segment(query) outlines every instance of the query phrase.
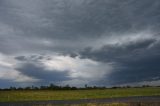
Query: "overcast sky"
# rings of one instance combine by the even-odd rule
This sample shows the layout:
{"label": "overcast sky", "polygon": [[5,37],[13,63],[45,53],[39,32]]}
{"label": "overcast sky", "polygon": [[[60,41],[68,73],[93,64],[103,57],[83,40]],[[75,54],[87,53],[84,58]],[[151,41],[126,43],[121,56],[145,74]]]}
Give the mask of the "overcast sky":
{"label": "overcast sky", "polygon": [[42,85],[52,83],[60,85],[83,86],[86,84],[90,85],[103,86],[126,85],[142,85],[146,84],[153,85],[160,85],[160,0],[0,0],[0,87],[19,86]]}

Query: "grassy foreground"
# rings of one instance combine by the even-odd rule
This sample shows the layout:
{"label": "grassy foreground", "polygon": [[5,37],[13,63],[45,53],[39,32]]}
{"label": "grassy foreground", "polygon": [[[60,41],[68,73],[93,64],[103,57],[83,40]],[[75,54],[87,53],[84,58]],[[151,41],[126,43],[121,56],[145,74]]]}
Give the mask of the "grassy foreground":
{"label": "grassy foreground", "polygon": [[[65,106],[159,106],[160,104],[160,103],[118,103],[104,104],[100,104],[90,103],[88,104],[81,104],[67,105],[62,105]],[[55,106],[57,105],[47,104],[49,105],[32,105],[35,106]],[[60,106],[58,104],[57,106]]]}
{"label": "grassy foreground", "polygon": [[[94,103],[91,103],[87,104],[80,104],[66,105],[62,105],[65,106],[131,106],[129,104],[123,103],[119,103],[105,104],[94,104],[96,103],[92,104]],[[57,106],[55,105],[49,104],[47,105],[33,105],[36,106]],[[59,106],[61,105],[56,105]]]}
{"label": "grassy foreground", "polygon": [[96,90],[65,90],[55,91],[43,90],[35,91],[37,90],[31,91],[0,91],[0,102],[20,101],[31,101],[48,100],[70,100],[83,99],[100,98],[106,98],[119,97],[136,96],[147,96],[156,95],[160,95],[160,88],[122,88],[120,89],[114,89]]}

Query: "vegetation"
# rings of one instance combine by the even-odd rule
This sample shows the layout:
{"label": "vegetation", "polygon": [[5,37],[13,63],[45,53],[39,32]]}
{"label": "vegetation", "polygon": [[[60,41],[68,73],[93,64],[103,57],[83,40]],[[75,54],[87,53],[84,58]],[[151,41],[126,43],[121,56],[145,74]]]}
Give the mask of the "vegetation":
{"label": "vegetation", "polygon": [[0,91],[0,102],[20,101],[31,101],[48,100],[72,100],[83,99],[100,98],[108,98],[119,97],[136,96],[145,96],[156,95],[160,95],[160,88],[158,87],[147,87],[145,88],[126,88],[108,89],[103,89],[81,90],[14,90],[4,91]]}
{"label": "vegetation", "polygon": [[[52,84],[48,85],[50,86],[43,86],[37,87],[33,86],[29,87],[30,86],[26,87],[13,87],[11,86],[10,88],[6,88],[2,89],[0,87],[0,91],[8,91],[13,90],[11,91],[16,90],[86,90],[101,89],[111,89],[126,88],[144,88],[153,87],[153,86],[145,85],[141,86],[137,86],[133,87],[126,85],[128,86],[121,86],[123,87],[117,86],[113,86],[115,87],[108,88],[104,86],[100,87],[102,86],[90,86],[86,85],[83,87],[78,88],[76,87],[72,87],[68,85],[64,86],[59,86]],[[160,86],[155,86],[156,87],[160,87]]]}
{"label": "vegetation", "polygon": [[[65,106],[159,106],[160,104],[160,102],[154,103],[156,102],[152,103],[118,103],[104,104],[100,104],[92,103],[84,104],[80,104],[66,105],[62,105]],[[47,104],[49,105],[33,105],[36,106],[55,106],[57,105]],[[58,104],[57,106],[60,106]]]}
{"label": "vegetation", "polygon": [[[105,104],[97,104],[93,103],[90,103],[86,104],[80,104],[66,105],[62,105],[65,106],[129,106],[129,104],[123,103],[119,103]],[[47,105],[33,105],[36,106],[57,106],[55,105],[49,104]],[[58,106],[59,106],[59,105],[58,104]]]}

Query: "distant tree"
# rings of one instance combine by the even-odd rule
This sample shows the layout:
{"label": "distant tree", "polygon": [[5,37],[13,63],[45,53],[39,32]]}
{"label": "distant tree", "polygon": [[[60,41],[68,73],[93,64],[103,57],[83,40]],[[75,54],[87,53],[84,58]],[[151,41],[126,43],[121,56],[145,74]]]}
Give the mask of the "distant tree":
{"label": "distant tree", "polygon": [[31,87],[25,87],[24,90],[31,90]]}
{"label": "distant tree", "polygon": [[71,90],[77,90],[77,87],[71,87]]}
{"label": "distant tree", "polygon": [[17,90],[24,90],[22,89],[24,88],[21,87],[17,88]]}
{"label": "distant tree", "polygon": [[48,89],[55,90],[59,89],[59,86],[53,85],[55,84],[50,84],[48,88]]}
{"label": "distant tree", "polygon": [[98,87],[97,86],[93,86],[93,89],[97,89]]}
{"label": "distant tree", "polygon": [[8,89],[12,90],[16,90],[16,87],[12,87],[12,86]]}
{"label": "distant tree", "polygon": [[45,90],[49,87],[45,86],[40,86],[41,91],[42,90]]}
{"label": "distant tree", "polygon": [[88,88],[88,86],[89,85],[85,84],[85,88]]}
{"label": "distant tree", "polygon": [[39,90],[39,88],[38,87],[34,87],[34,90]]}
{"label": "distant tree", "polygon": [[126,88],[131,88],[131,86],[127,85]]}
{"label": "distant tree", "polygon": [[68,84],[62,88],[65,90],[70,90],[71,88]]}
{"label": "distant tree", "polygon": [[142,85],[142,87],[150,87],[152,86],[146,85]]}

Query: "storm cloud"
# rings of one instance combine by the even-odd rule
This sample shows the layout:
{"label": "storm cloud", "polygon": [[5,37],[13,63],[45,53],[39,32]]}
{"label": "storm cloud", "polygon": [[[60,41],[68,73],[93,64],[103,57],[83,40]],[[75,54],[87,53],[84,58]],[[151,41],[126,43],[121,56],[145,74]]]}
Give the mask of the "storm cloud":
{"label": "storm cloud", "polygon": [[141,0],[139,1],[131,0],[68,0],[2,0],[0,2],[0,83],[1,87],[5,86],[26,84],[26,85],[46,82],[50,83],[51,82],[62,84],[69,84],[79,86],[86,84],[103,85],[109,86],[113,85],[134,84],[150,84],[151,81],[153,85],[159,85],[160,75],[159,58],[160,60],[160,30],[159,32],[160,24],[160,0]]}

